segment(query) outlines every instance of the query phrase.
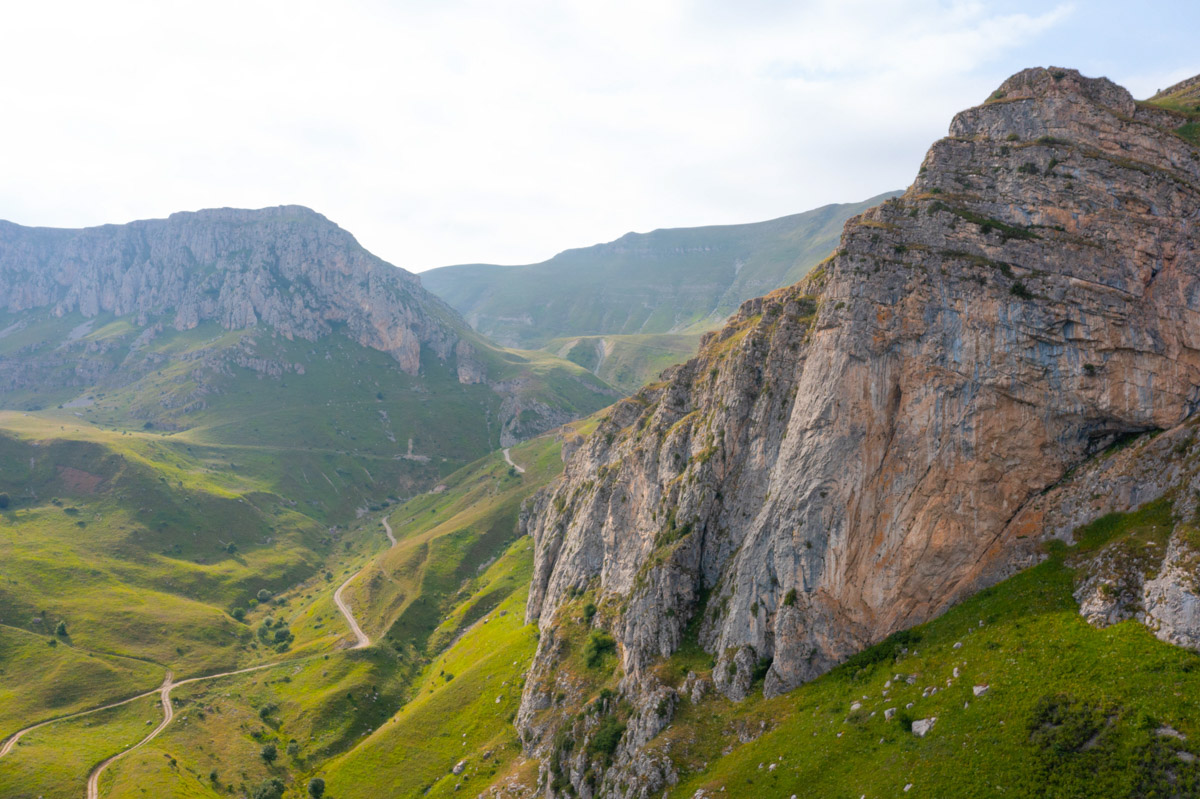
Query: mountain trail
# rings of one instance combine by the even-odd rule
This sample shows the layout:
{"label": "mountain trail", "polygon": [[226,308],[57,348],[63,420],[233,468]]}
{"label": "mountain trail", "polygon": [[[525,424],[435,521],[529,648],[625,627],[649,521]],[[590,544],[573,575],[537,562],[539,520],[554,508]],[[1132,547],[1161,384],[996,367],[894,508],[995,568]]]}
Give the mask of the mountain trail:
{"label": "mountain trail", "polygon": [[507,463],[519,473],[521,474],[525,473],[525,469],[514,462],[511,457],[509,448],[504,448],[503,453],[505,459]]}
{"label": "mountain trail", "polygon": [[[170,723],[174,715],[170,694],[173,689],[183,685],[247,673],[295,662],[298,659],[287,659],[240,669],[173,682],[173,672],[167,670],[161,687],[110,704],[43,721],[18,731],[5,740],[0,748],[0,758],[8,755],[24,735],[47,725],[125,705],[158,692],[163,710],[163,720],[141,741],[125,750],[106,759],[96,766],[89,776],[87,787],[87,799],[99,799],[99,781],[102,774],[111,764],[143,746],[163,732]],[[342,598],[342,591],[361,573],[361,569],[351,575],[335,592],[334,599],[355,635],[356,643],[353,649],[361,649],[370,645],[371,641],[354,618],[348,605]],[[382,522],[391,545],[396,545],[396,539],[386,516]]]}

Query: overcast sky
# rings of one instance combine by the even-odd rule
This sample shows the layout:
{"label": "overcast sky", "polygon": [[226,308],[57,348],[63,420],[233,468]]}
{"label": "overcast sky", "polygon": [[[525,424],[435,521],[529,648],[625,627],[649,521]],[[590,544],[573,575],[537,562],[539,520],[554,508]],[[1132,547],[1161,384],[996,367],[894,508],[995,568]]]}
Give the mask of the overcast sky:
{"label": "overcast sky", "polygon": [[207,207],[303,204],[322,212],[386,260],[414,271],[461,262],[523,263],[545,259],[561,249],[609,240],[631,230],[761,220],[905,187],[930,143],[945,133],[953,112],[981,101],[1012,72],[1033,65],[1070,66],[1123,83],[1139,98],[1200,71],[1200,4],[1193,2],[950,2],[946,0],[613,2],[422,0],[418,2],[90,2],[5,3],[0,37],[0,217],[22,224],[73,227],[159,216]]}

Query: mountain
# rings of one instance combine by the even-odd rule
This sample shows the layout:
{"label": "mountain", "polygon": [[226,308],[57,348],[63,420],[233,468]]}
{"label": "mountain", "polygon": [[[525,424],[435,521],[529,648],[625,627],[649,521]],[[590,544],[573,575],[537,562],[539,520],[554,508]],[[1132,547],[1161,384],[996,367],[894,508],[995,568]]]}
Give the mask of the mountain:
{"label": "mountain", "polygon": [[646,234],[630,233],[613,242],[562,252],[544,263],[522,266],[462,265],[432,269],[419,275],[423,284],[458,310],[477,331],[508,346],[542,348],[579,364],[630,393],[665,368],[694,354],[701,333],[720,325],[743,301],[797,281],[834,249],[845,221],[888,197],[890,193],[860,203],[831,205],[761,223],[659,230]]}
{"label": "mountain", "polygon": [[[85,419],[108,428],[150,429],[189,436],[192,443],[242,447],[248,458],[278,447],[302,460],[322,451],[342,460],[335,465],[309,468],[310,478],[329,471],[352,473],[342,511],[364,504],[370,492],[406,494],[490,450],[536,434],[609,403],[614,392],[583,369],[543,353],[522,353],[495,347],[473,331],[413,275],[370,255],[351,235],[308,208],[289,206],[252,211],[227,209],[175,214],[168,218],[77,230],[30,228],[0,222],[0,407]],[[375,458],[377,485],[349,461],[350,456]]]}
{"label": "mountain", "polygon": [[[1164,496],[1180,504],[1157,529],[1160,550],[1137,536],[1119,535],[1119,546],[1139,552],[1145,589],[1116,583],[1102,563],[1091,582],[1105,599],[1125,596],[1164,638],[1195,646],[1200,597],[1186,577],[1200,553],[1191,526],[1190,470],[1182,467],[1196,440],[1187,428],[1200,400],[1200,243],[1194,228],[1200,201],[1200,154],[1190,132],[1197,117],[1166,102],[1139,103],[1117,85],[1064,69],[1031,69],[1010,77],[985,103],[955,116],[948,137],[932,145],[911,188],[848,223],[835,256],[796,285],[745,303],[721,331],[705,337],[698,356],[616,406],[569,459],[562,479],[536,496],[524,517],[536,549],[527,615],[541,630],[517,720],[527,755],[538,756],[545,795],[648,796],[676,780],[679,763],[652,742],[671,723],[684,689],[667,678],[672,655],[688,642],[712,661],[699,677],[708,689],[738,701],[759,690],[769,699],[811,680],[890,635],[918,624],[1045,557],[1047,545],[1086,523]],[[1175,443],[1135,471],[1106,471],[1100,455],[1113,445],[1159,430]],[[609,651],[617,653],[611,678],[587,671]],[[1070,481],[1094,469],[1107,475],[1083,488]],[[1156,597],[1167,597],[1163,612],[1150,613]],[[1117,532],[1110,523],[1098,543]]]}

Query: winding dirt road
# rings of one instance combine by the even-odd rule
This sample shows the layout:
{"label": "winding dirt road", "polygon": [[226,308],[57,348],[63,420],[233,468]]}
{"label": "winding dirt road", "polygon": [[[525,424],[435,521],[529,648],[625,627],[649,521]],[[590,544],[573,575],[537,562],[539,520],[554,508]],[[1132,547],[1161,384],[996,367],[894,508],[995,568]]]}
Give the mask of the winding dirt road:
{"label": "winding dirt road", "polygon": [[141,747],[159,735],[169,725],[174,715],[170,694],[173,689],[183,685],[256,671],[287,664],[294,661],[281,661],[210,675],[173,682],[173,674],[168,670],[163,684],[158,691],[160,695],[164,717],[160,724],[141,741],[125,750],[101,762],[90,774],[87,785],[87,799],[99,799],[99,781],[102,774],[108,766]]}
{"label": "winding dirt road", "polygon": [[509,448],[504,448],[503,453],[505,459],[507,463],[519,473],[521,474],[525,473],[525,469],[514,462],[511,457]]}
{"label": "winding dirt road", "polygon": [[356,643],[351,649],[361,649],[370,646],[370,639],[363,631],[353,616],[348,605],[342,596],[343,592],[361,572],[355,572],[335,591],[334,601],[338,608],[344,616],[356,638]]}
{"label": "winding dirt road", "polygon": [[[8,755],[25,734],[54,723],[87,715],[128,704],[156,693],[160,696],[163,712],[163,720],[144,738],[136,744],[106,759],[94,768],[88,778],[86,799],[99,799],[99,783],[101,775],[110,765],[143,746],[163,732],[173,719],[174,713],[170,694],[173,689],[183,685],[242,674],[297,662],[300,659],[288,659],[215,674],[191,678],[174,683],[172,671],[167,670],[163,683],[159,688],[113,703],[40,722],[17,732],[0,744],[0,757]],[[346,619],[356,638],[354,649],[361,649],[370,645],[370,639],[362,630],[342,596],[344,589],[360,574],[361,570],[351,575],[337,590],[334,595],[335,604]],[[392,547],[397,543],[386,516],[382,522]]]}

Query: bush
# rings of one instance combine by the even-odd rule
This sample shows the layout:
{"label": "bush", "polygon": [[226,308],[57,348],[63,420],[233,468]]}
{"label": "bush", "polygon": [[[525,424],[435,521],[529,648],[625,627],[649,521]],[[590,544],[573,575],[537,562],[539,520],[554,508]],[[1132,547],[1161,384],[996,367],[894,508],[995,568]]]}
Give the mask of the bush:
{"label": "bush", "polygon": [[298,757],[300,750],[298,742],[293,739],[288,742],[286,749],[286,751],[289,757],[294,758]]}
{"label": "bush", "polygon": [[590,625],[597,611],[597,607],[593,603],[589,602],[584,607],[583,611],[585,622]]}
{"label": "bush", "polygon": [[263,746],[260,752],[261,757],[264,762],[270,764],[276,760],[277,756],[277,746],[273,743],[268,743]]}
{"label": "bush", "polygon": [[10,505],[11,500],[7,493],[0,493],[0,510],[7,509]]}
{"label": "bush", "polygon": [[626,725],[614,716],[607,716],[601,722],[587,747],[590,753],[603,755],[607,758],[611,759],[626,729]]}
{"label": "bush", "polygon": [[1012,285],[1010,289],[1011,294],[1025,300],[1033,299],[1034,297],[1033,293],[1020,281],[1015,281]]}
{"label": "bush", "polygon": [[246,614],[245,609],[238,607],[240,608],[234,608],[231,612],[231,616],[236,620],[242,623],[245,619]]}
{"label": "bush", "polygon": [[57,625],[55,629],[55,634],[61,637],[65,637],[67,634],[67,627],[64,620],[60,620]]}
{"label": "bush", "polygon": [[283,782],[277,778],[268,778],[258,785],[251,794],[251,799],[282,799],[284,788]]}
{"label": "bush", "polygon": [[272,593],[266,589],[261,589],[257,594],[257,599],[260,603],[268,601],[271,597]]}
{"label": "bush", "polygon": [[584,657],[588,668],[594,668],[600,665],[605,655],[616,651],[616,642],[610,635],[602,631],[597,630],[592,632],[587,641],[584,648]]}
{"label": "bush", "polygon": [[320,777],[311,779],[308,785],[308,790],[309,796],[313,799],[322,799],[325,789],[325,782]]}

